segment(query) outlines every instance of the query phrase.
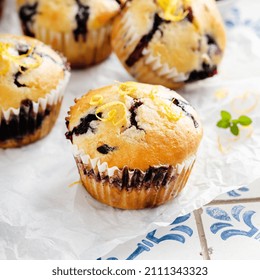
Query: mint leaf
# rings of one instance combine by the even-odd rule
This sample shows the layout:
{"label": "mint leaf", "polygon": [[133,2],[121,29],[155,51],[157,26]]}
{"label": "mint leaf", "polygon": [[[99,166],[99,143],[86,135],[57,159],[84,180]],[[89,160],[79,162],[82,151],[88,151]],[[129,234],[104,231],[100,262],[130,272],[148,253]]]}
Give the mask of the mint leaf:
{"label": "mint leaf", "polygon": [[221,114],[222,120],[230,121],[232,117],[230,113],[226,111],[221,111]]}
{"label": "mint leaf", "polygon": [[250,126],[248,125],[252,124],[252,119],[246,116],[240,116],[238,120],[239,121],[239,125],[240,124],[243,126]]}
{"label": "mint leaf", "polygon": [[239,125],[246,126],[248,126],[253,123],[252,119],[247,116],[243,115],[241,116],[237,119],[232,119],[232,117],[230,113],[226,111],[222,110],[220,113],[222,118],[221,120],[217,122],[217,127],[226,129],[230,127],[230,131],[233,135],[238,136],[240,132],[239,127]]}
{"label": "mint leaf", "polygon": [[231,133],[236,136],[240,135],[239,134],[239,129],[237,124],[232,124],[232,126],[230,128]]}
{"label": "mint leaf", "polygon": [[230,122],[226,120],[220,120],[217,124],[218,127],[220,128],[224,128],[225,129],[229,127],[230,127]]}

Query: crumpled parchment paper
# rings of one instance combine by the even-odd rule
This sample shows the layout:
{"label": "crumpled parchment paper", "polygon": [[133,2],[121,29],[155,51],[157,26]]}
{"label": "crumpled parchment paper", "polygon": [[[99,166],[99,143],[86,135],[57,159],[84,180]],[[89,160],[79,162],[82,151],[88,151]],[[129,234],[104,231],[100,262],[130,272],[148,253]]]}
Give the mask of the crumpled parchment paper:
{"label": "crumpled parchment paper", "polygon": [[[116,81],[126,81],[132,79],[125,71],[114,55],[104,63],[86,70],[74,71],[64,101],[59,119],[51,134],[41,141],[20,149],[0,150],[0,259],[95,259],[107,253],[118,245],[160,226],[166,225],[179,215],[188,213],[204,205],[223,193],[252,182],[260,177],[260,107],[259,103],[260,91],[259,77],[260,73],[260,40],[252,29],[242,25],[228,29],[228,44],[226,54],[218,76],[211,79],[193,84],[180,91],[198,111],[204,124],[204,137],[201,144],[196,164],[186,188],[175,200],[161,207],[139,211],[121,211],[101,204],[90,197],[80,183],[70,186],[74,182],[80,180],[71,151],[71,144],[64,138],[65,128],[64,118],[75,97],[79,97],[90,89],[110,84]],[[228,131],[217,128],[216,123],[220,119],[220,110],[229,110],[235,118],[246,112],[253,120],[253,127],[242,129],[240,138],[234,138]],[[14,1],[6,1],[8,5],[4,18],[0,25],[0,32],[21,33],[14,10]]]}

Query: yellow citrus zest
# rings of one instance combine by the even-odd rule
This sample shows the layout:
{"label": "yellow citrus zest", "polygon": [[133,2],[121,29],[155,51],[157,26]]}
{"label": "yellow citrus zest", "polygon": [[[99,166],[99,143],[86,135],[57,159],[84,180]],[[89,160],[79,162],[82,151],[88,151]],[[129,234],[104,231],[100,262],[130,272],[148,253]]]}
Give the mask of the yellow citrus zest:
{"label": "yellow citrus zest", "polygon": [[135,83],[133,82],[124,82],[126,83],[121,83],[119,86],[119,93],[121,97],[125,97],[127,95],[132,97],[136,97],[137,87]]}
{"label": "yellow citrus zest", "polygon": [[176,121],[178,121],[182,116],[182,112],[178,113],[174,112],[173,108],[169,105],[167,104],[157,97],[156,96],[157,92],[158,94],[158,88],[156,87],[151,91],[149,95],[150,99],[154,101],[154,102],[162,111],[158,112],[160,113],[167,116],[169,120]]}
{"label": "yellow citrus zest", "polygon": [[93,96],[90,101],[90,105],[101,105],[103,102],[103,98],[104,100],[103,96],[102,96],[98,94],[97,94]]}
{"label": "yellow citrus zest", "polygon": [[160,100],[156,100],[155,102],[156,102],[158,106],[162,108],[164,112],[163,113],[167,116],[169,120],[174,121],[178,121],[182,116],[182,112],[178,113],[173,111],[173,108],[169,105]]}
{"label": "yellow citrus zest", "polygon": [[7,59],[6,61],[1,55],[0,58],[0,75],[5,75],[8,71],[10,67],[10,63]]}
{"label": "yellow citrus zest", "polygon": [[[115,101],[111,102],[102,106],[98,107],[95,114],[98,119],[104,122],[112,122],[114,126],[117,126],[125,122],[126,122],[127,109],[125,105],[125,104],[119,101]],[[97,115],[100,113],[105,113],[103,112],[108,111],[107,116],[106,118],[102,118]]]}
{"label": "yellow citrus zest", "polygon": [[189,13],[189,11],[185,11],[185,10],[190,4],[191,0],[157,0],[158,5],[159,5],[164,12],[164,18],[165,20],[169,20],[175,22],[182,21]]}
{"label": "yellow citrus zest", "polygon": [[221,100],[221,99],[225,99],[228,95],[228,91],[225,89],[218,89],[215,93],[215,95],[216,99]]}
{"label": "yellow citrus zest", "polygon": [[82,181],[78,181],[71,183],[68,187],[70,188],[76,186],[74,185],[79,185],[81,182]]}
{"label": "yellow citrus zest", "polygon": [[[23,72],[27,72],[39,67],[42,63],[42,58],[37,54],[33,54],[32,59],[33,57],[34,61],[30,63],[20,64],[20,71]],[[27,68],[26,71],[23,71],[21,68],[21,66],[25,66],[23,67]]]}
{"label": "yellow citrus zest", "polygon": [[5,53],[7,52],[9,45],[4,43],[0,43],[0,74],[3,75],[7,73],[10,67],[10,63],[4,56]]}
{"label": "yellow citrus zest", "polygon": [[149,95],[149,96],[151,100],[155,100],[156,97],[155,96],[158,92],[158,88],[155,86],[154,90],[153,88],[152,90]]}
{"label": "yellow citrus zest", "polygon": [[11,54],[9,50],[12,46],[11,44],[0,42],[0,70],[0,74],[2,75],[6,74],[9,70],[11,66],[11,62],[19,66],[19,71],[23,73],[27,71],[29,71],[38,67],[42,62],[42,58],[37,54],[33,54],[34,48],[34,46],[31,46],[26,54],[19,55],[15,55]]}

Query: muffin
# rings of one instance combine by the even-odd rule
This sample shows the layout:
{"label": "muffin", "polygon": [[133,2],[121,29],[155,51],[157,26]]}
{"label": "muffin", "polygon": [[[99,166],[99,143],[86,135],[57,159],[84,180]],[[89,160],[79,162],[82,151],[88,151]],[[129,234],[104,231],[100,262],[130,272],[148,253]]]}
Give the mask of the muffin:
{"label": "muffin", "polygon": [[126,0],[51,0],[17,0],[17,5],[19,16],[24,34],[30,36],[34,37],[50,45],[55,49],[63,53],[74,68],[78,68],[96,64],[106,59],[111,53],[110,35],[111,33],[111,23],[113,18],[120,10],[121,3]]}
{"label": "muffin", "polygon": [[225,45],[225,32],[224,25],[216,5],[215,0],[178,0],[174,1],[170,0],[133,0],[127,2],[123,9],[121,14],[116,17],[112,32],[112,46],[119,59],[132,76],[141,82],[163,85],[173,89],[181,87],[186,83],[192,82],[214,76],[217,72],[217,68],[223,56]]}
{"label": "muffin", "polygon": [[164,87],[132,82],[128,82],[105,87],[91,91],[78,100],[75,105],[71,107],[66,122],[68,130],[66,136],[72,143],[74,147],[74,155],[83,185],[92,196],[99,201],[110,206],[123,209],[140,209],[158,206],[177,196],[184,187],[191,172],[202,135],[202,127],[197,114],[187,101],[175,92]]}
{"label": "muffin", "polygon": [[65,59],[50,48],[37,40],[23,36],[5,35],[1,34],[0,37],[0,148],[6,148],[19,147],[34,142],[47,135],[52,128],[58,116],[63,96],[64,90],[69,78],[69,71]]}

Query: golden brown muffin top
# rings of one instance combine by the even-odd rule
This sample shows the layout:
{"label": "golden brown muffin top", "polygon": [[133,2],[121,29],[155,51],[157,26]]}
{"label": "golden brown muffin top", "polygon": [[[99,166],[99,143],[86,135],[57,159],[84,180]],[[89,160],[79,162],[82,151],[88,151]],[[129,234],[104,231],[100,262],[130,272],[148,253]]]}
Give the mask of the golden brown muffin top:
{"label": "golden brown muffin top", "polygon": [[[115,22],[113,34],[117,34],[117,29],[122,26],[128,35],[122,35],[128,40],[125,43],[125,57],[123,57],[126,67],[133,67],[137,61],[145,56],[145,63],[150,63],[158,58],[158,63],[162,71],[162,75],[171,74],[176,77],[175,82],[181,82],[195,79],[195,73],[201,76],[204,74],[193,72],[209,71],[213,75],[216,70],[216,65],[221,61],[225,47],[226,41],[224,25],[220,14],[216,5],[215,0],[132,0],[127,2],[122,13],[117,18]],[[113,44],[118,40],[125,40],[112,35],[115,41]]]}
{"label": "golden brown muffin top", "polygon": [[[24,23],[26,25],[33,25],[45,28],[52,31],[69,33],[72,31],[76,32],[77,30],[82,31],[85,29],[97,29],[107,24],[120,10],[120,3],[124,3],[124,0],[50,0],[16,0],[20,18]],[[29,30],[30,26],[28,26]]]}
{"label": "golden brown muffin top", "polygon": [[38,101],[39,98],[44,97],[58,86],[59,82],[63,80],[67,70],[67,66],[63,58],[49,47],[37,40],[27,37],[4,34],[0,34],[0,109],[6,110],[11,107],[17,109],[19,108],[22,100],[29,99],[32,101]]}
{"label": "golden brown muffin top", "polygon": [[71,107],[67,121],[68,132],[67,136],[78,149],[82,151],[93,159],[99,159],[101,164],[107,162],[109,167],[116,166],[120,168],[127,166],[132,169],[138,168],[145,171],[149,166],[166,165],[175,165],[183,163],[183,161],[196,154],[202,135],[202,127],[197,114],[187,101],[175,92],[161,86],[155,86],[132,82],[125,83],[113,85],[91,91],[78,100],[75,105]]}

